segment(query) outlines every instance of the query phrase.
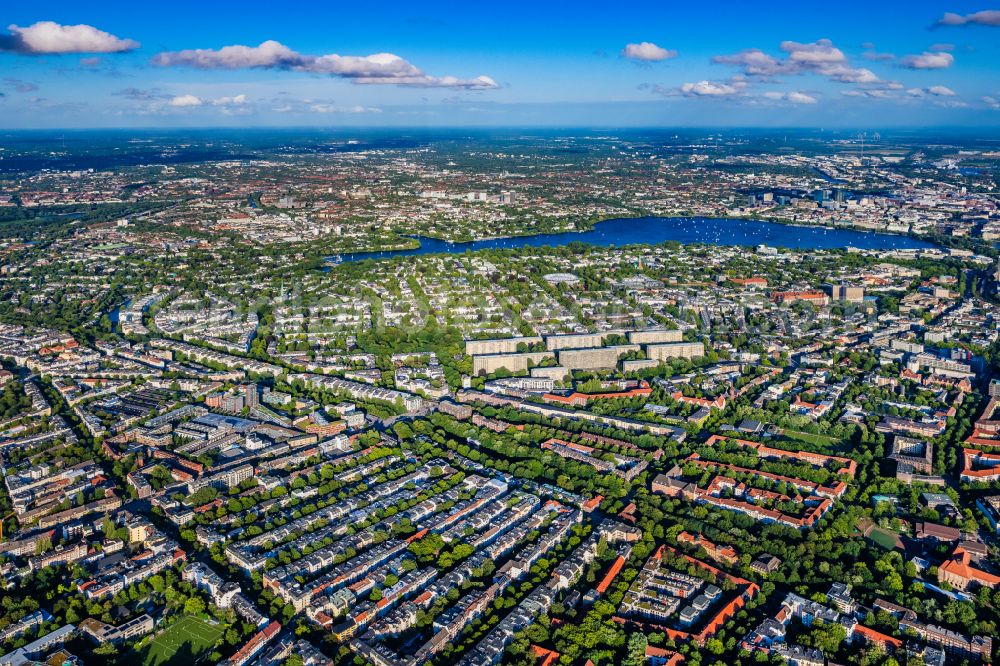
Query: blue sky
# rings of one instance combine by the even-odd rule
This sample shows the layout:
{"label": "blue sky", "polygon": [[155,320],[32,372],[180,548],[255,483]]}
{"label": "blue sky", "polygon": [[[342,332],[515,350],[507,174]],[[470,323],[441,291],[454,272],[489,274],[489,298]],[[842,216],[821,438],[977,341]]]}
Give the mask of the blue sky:
{"label": "blue sky", "polygon": [[842,3],[774,2],[628,3],[464,2],[406,3],[202,2],[141,3],[80,2],[9,3],[0,20],[0,128],[275,126],[802,126],[812,127],[1000,126],[1000,6],[968,2]]}

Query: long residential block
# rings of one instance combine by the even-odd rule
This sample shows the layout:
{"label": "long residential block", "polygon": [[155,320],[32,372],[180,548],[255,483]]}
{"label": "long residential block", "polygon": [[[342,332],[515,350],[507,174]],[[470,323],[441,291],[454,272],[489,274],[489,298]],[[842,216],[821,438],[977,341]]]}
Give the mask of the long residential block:
{"label": "long residential block", "polygon": [[705,356],[704,342],[678,342],[671,343],[648,345],[646,351],[647,357],[652,360],[661,361],[667,360],[673,358],[693,358]]}
{"label": "long residential block", "polygon": [[621,355],[631,351],[638,351],[640,347],[634,344],[623,345],[585,349],[565,349],[558,352],[558,361],[560,365],[572,370],[592,370],[611,369],[615,368]]}
{"label": "long residential block", "polygon": [[465,340],[465,353],[470,356],[517,353],[520,345],[523,344],[529,346],[543,342],[542,338],[538,336],[521,337],[480,340]]}
{"label": "long residential block", "polygon": [[532,364],[536,365],[554,356],[549,352],[529,352],[527,353],[506,353],[482,355],[473,357],[473,374],[477,375],[481,373],[491,374],[503,368],[511,372],[526,372]]}

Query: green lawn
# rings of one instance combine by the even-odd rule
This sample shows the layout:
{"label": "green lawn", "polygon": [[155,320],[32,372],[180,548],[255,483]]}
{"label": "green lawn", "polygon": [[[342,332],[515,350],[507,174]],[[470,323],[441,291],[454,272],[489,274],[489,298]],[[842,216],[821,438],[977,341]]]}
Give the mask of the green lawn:
{"label": "green lawn", "polygon": [[787,430],[783,430],[782,434],[786,439],[795,440],[822,446],[832,446],[837,443],[836,439],[825,435],[808,433],[799,431]]}
{"label": "green lawn", "polygon": [[180,619],[163,632],[155,636],[151,643],[143,651],[142,660],[143,666],[187,666],[209,651],[222,634],[222,628],[214,626],[203,620],[192,616],[188,616]]}
{"label": "green lawn", "polygon": [[868,539],[887,550],[892,550],[896,548],[898,536],[886,530],[877,527],[871,529],[867,536]]}

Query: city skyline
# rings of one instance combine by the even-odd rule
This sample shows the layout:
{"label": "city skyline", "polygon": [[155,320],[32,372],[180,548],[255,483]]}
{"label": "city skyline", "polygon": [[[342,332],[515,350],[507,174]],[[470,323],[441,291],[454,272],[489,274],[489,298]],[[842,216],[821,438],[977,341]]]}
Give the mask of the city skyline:
{"label": "city skyline", "polygon": [[183,127],[599,126],[880,127],[1000,126],[1000,85],[994,77],[1000,57],[1000,10],[970,2],[910,4],[905,8],[847,3],[830,12],[783,3],[765,11],[729,3],[711,8],[632,5],[609,12],[598,7],[550,8],[513,3],[500,10],[445,4],[416,8],[396,3],[383,4],[377,17],[363,7],[314,8],[284,7],[279,14],[262,5],[204,7],[177,2],[170,11],[134,11],[114,2],[86,8],[57,1],[43,10],[23,5],[5,13],[7,27],[0,35],[0,127],[5,129]]}

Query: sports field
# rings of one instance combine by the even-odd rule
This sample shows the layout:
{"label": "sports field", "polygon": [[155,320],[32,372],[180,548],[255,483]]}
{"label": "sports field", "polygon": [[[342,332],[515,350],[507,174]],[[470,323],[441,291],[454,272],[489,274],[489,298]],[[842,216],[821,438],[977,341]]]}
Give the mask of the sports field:
{"label": "sports field", "polygon": [[176,666],[189,664],[201,657],[211,648],[222,634],[222,629],[196,617],[188,616],[179,620],[154,638],[144,651],[142,661],[145,666]]}
{"label": "sports field", "polygon": [[872,527],[866,536],[873,542],[887,550],[892,550],[898,547],[902,547],[898,535],[878,527]]}

